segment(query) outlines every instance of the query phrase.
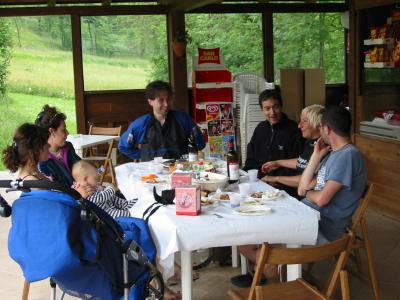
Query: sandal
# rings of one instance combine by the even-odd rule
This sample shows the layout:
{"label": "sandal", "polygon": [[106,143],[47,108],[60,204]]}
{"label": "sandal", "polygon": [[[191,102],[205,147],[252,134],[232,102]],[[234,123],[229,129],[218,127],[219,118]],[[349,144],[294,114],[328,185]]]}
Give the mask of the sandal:
{"label": "sandal", "polygon": [[[171,286],[179,284],[181,281],[181,276],[180,272],[179,272],[167,280],[167,284]],[[199,279],[200,278],[200,274],[197,272],[192,272],[192,280],[195,281]]]}
{"label": "sandal", "polygon": [[168,300],[178,300],[182,298],[181,292],[179,291],[175,292],[167,287],[164,287],[164,295],[163,299]]}

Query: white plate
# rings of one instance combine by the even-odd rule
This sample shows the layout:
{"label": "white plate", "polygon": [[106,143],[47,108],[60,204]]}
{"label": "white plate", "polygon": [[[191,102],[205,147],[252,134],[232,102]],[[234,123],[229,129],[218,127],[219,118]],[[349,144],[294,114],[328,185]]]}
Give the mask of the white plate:
{"label": "white plate", "polygon": [[234,211],[241,215],[252,216],[258,216],[268,214],[272,212],[272,210],[270,207],[262,206],[257,206],[253,205],[249,206],[244,205],[246,206],[241,206],[234,208]]}
{"label": "white plate", "polygon": [[[219,193],[210,193],[209,195],[209,199],[217,200],[222,202],[229,203],[231,194],[232,195],[236,195],[240,197],[240,195],[239,193],[231,192],[223,192]],[[229,195],[229,199],[221,199],[220,196],[223,195]]]}
{"label": "white plate", "polygon": [[268,201],[275,200],[281,197],[283,192],[278,190],[278,192],[273,194],[264,194],[269,191],[264,191],[261,198],[253,197],[250,195],[254,193],[254,192],[249,195],[248,194],[248,198],[252,200],[263,201]]}

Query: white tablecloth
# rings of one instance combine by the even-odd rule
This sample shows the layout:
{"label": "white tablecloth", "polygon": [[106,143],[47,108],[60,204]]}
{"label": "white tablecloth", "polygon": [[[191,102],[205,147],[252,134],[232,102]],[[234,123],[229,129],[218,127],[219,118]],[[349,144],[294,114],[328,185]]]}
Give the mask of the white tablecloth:
{"label": "white tablecloth", "polygon": [[[272,213],[260,216],[245,216],[237,214],[226,204],[221,204],[211,208],[204,208],[200,216],[176,216],[174,206],[161,207],[149,220],[149,226],[159,254],[166,278],[173,275],[173,261],[174,253],[178,251],[190,251],[204,248],[250,244],[258,244],[262,242],[279,243],[294,245],[312,245],[316,243],[318,228],[318,213],[285,193],[275,201],[271,201],[266,205],[272,208]],[[139,201],[131,210],[132,216],[142,217],[145,209],[154,201],[151,190],[152,186],[140,182],[140,176],[154,172],[152,163],[129,163],[116,167],[116,174],[121,192],[128,198],[134,198],[138,197]],[[252,191],[266,190],[271,187],[260,180],[249,184]],[[223,217],[217,217],[214,212]],[[162,175],[161,178],[166,177],[169,175]]]}

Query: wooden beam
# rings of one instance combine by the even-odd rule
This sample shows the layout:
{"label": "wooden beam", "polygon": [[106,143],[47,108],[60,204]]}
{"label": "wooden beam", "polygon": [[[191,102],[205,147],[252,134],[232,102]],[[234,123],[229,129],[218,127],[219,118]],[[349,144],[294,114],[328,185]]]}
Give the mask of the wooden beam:
{"label": "wooden beam", "polygon": [[[49,0],[0,0],[0,5],[20,5],[24,6],[31,5],[45,5],[47,4]],[[111,2],[111,0],[53,0],[55,3],[56,1],[58,5],[73,4],[88,5],[95,4],[100,4],[104,1],[107,1]],[[130,0],[114,0],[113,3],[128,3],[134,6],[138,6],[138,3],[153,3],[156,1],[152,0],[145,0],[137,1],[134,3]]]}
{"label": "wooden beam", "polygon": [[166,6],[156,5],[147,5],[133,6],[123,5],[119,6],[114,5],[110,6],[67,6],[45,7],[32,7],[0,8],[0,16],[8,17],[19,16],[31,16],[54,15],[77,15],[82,16],[89,15],[93,16],[102,15],[148,15],[167,14],[170,8]]}
{"label": "wooden beam", "polygon": [[342,12],[348,10],[348,4],[332,3],[314,3],[308,4],[290,3],[259,3],[243,4],[245,3],[237,4],[213,4],[209,5],[189,11],[188,13],[260,13],[265,11],[269,11],[281,13],[312,12]]}
{"label": "wooden beam", "polygon": [[387,5],[396,4],[400,2],[397,0],[355,0],[352,2],[355,2],[355,9],[362,9],[375,7]]}
{"label": "wooden beam", "polygon": [[205,6],[211,4],[223,3],[222,2],[222,0],[187,0],[183,1],[179,0],[160,0],[159,3],[164,5],[168,5],[171,6],[171,10],[188,11]]}
{"label": "wooden beam", "polygon": [[82,134],[86,133],[86,119],[84,97],[84,81],[83,70],[82,47],[81,24],[81,20],[80,16],[76,15],[71,15],[72,39],[73,66],[74,76],[75,102],[76,109],[77,131]]}

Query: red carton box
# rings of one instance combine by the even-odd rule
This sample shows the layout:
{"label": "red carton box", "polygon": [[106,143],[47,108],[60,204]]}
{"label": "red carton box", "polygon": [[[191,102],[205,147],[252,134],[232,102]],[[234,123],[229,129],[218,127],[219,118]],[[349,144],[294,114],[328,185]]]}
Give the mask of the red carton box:
{"label": "red carton box", "polygon": [[192,184],[191,174],[187,173],[176,172],[171,175],[171,187],[172,189],[183,186],[190,185]]}
{"label": "red carton box", "polygon": [[196,216],[201,213],[201,204],[200,200],[201,198],[200,191],[200,187],[193,185],[178,187],[175,190],[176,215],[187,215]]}

